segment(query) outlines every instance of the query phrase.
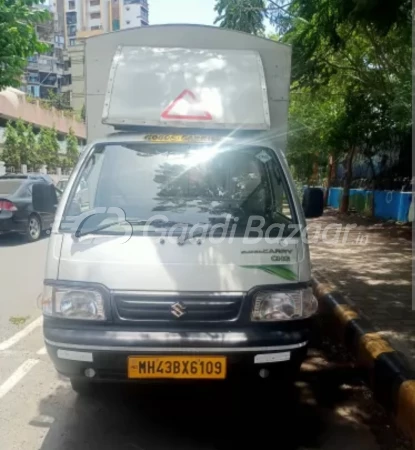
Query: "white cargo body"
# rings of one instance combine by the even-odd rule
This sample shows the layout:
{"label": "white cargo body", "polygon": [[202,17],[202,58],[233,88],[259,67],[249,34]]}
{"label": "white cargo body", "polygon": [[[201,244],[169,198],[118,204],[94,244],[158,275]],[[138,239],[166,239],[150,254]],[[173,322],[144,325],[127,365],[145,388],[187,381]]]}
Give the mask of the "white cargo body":
{"label": "white cargo body", "polygon": [[114,130],[113,125],[197,129],[271,131],[281,150],[285,150],[286,142],[290,76],[291,48],[273,41],[215,27],[192,25],[163,25],[138,28],[100,35],[87,39],[85,53],[87,132],[88,142],[102,138]]}

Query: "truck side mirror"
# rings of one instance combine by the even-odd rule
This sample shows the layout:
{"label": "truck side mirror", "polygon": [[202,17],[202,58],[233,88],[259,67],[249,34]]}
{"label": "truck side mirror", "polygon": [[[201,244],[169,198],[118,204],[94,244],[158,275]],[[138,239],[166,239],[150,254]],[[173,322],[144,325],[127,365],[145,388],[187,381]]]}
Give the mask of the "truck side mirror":
{"label": "truck side mirror", "polygon": [[35,183],[32,188],[32,201],[34,210],[38,212],[54,213],[58,202],[57,195],[55,188],[53,184],[39,183]]}
{"label": "truck side mirror", "polygon": [[322,188],[306,188],[304,192],[302,203],[303,208],[304,212],[306,218],[314,218],[322,216],[324,211],[324,194]]}

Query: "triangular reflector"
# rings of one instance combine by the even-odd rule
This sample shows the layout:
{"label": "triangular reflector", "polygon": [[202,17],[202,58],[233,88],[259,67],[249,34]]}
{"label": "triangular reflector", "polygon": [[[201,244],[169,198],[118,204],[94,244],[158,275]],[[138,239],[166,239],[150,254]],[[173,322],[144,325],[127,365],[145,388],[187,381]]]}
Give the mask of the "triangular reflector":
{"label": "triangular reflector", "polygon": [[212,120],[212,116],[209,112],[198,109],[199,105],[200,106],[194,93],[190,90],[186,89],[162,112],[161,117],[165,119],[176,120]]}

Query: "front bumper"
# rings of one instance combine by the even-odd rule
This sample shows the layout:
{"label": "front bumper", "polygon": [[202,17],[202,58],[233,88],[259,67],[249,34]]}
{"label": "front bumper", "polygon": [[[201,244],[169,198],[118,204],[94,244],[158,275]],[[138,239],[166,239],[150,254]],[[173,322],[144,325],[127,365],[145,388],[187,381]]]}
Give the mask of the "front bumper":
{"label": "front bumper", "polygon": [[[44,331],[46,348],[58,372],[71,378],[84,377],[85,369],[92,368],[96,374],[93,380],[100,381],[128,381],[127,367],[129,356],[206,356],[210,355],[225,356],[227,361],[227,378],[240,374],[258,373],[261,368],[273,368],[299,367],[306,356],[309,338],[309,327],[305,326],[296,330],[278,330],[271,327],[233,331],[165,331],[132,331],[97,329],[81,329],[52,328],[45,326]],[[256,355],[272,355],[278,360],[284,358],[284,362],[256,362]]]}

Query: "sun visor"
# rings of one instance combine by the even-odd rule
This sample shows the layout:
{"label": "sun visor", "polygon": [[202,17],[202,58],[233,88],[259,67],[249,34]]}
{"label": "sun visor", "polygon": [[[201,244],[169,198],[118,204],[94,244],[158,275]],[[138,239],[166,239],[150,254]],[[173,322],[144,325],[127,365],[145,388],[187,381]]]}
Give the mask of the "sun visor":
{"label": "sun visor", "polygon": [[219,129],[266,130],[270,129],[270,116],[267,90],[262,61],[258,52],[250,50],[222,50],[120,46],[113,58],[103,110],[102,123],[116,127],[129,126],[144,126]]}

